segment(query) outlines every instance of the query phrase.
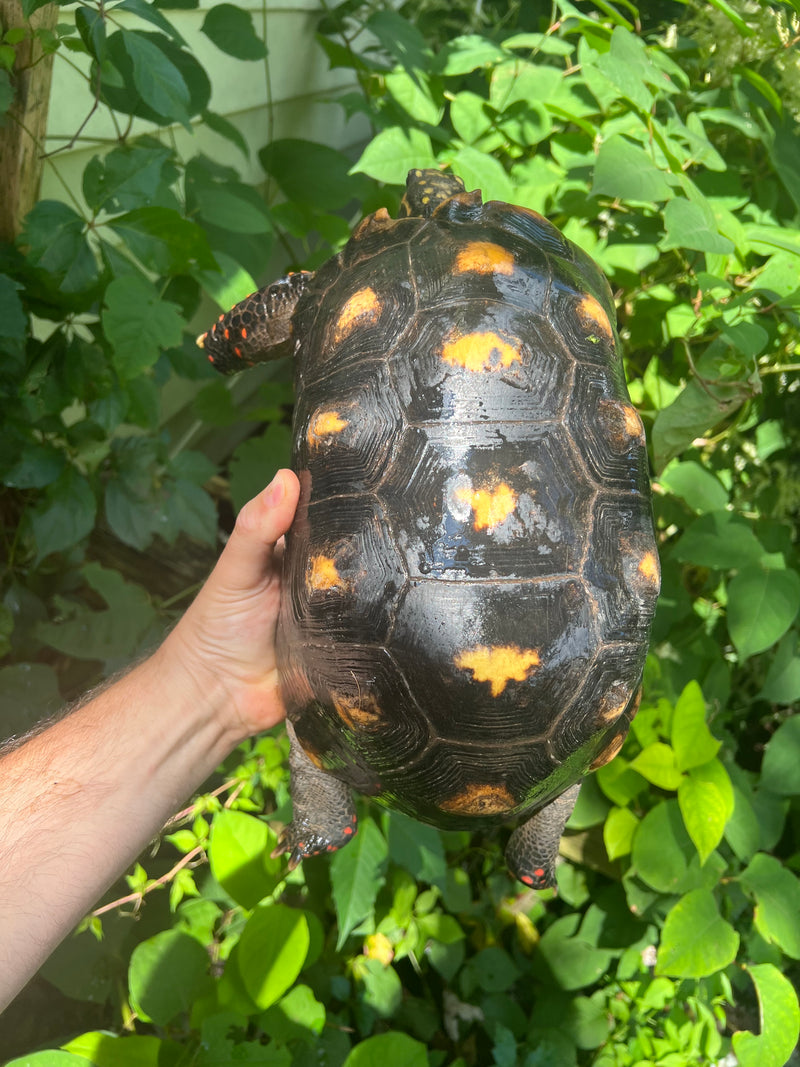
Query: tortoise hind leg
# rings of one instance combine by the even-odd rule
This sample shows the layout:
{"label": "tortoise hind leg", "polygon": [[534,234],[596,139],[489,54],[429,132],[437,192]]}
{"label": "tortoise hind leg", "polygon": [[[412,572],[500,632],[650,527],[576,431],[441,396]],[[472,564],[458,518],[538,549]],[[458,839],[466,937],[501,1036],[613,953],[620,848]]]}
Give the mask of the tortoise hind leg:
{"label": "tortoise hind leg", "polygon": [[539,889],[555,886],[555,864],[562,834],[576,801],[581,783],[576,783],[549,804],[538,811],[512,833],[507,846],[505,855],[508,866],[513,874],[526,885]]}
{"label": "tortoise hind leg", "polygon": [[287,720],[287,730],[290,741],[290,765],[293,818],[291,823],[284,829],[272,854],[273,858],[289,851],[289,870],[293,869],[303,860],[323,852],[333,852],[351,840],[357,829],[357,818],[351,792],[348,786],[314,764],[302,748],[291,725]]}
{"label": "tortoise hind leg", "polygon": [[290,274],[248,296],[219,318],[209,330],[196,339],[198,346],[203,348],[214,368],[224,374],[230,374],[257,363],[280,358],[292,354],[294,344],[292,317],[298,302],[313,276],[311,272],[302,271]]}

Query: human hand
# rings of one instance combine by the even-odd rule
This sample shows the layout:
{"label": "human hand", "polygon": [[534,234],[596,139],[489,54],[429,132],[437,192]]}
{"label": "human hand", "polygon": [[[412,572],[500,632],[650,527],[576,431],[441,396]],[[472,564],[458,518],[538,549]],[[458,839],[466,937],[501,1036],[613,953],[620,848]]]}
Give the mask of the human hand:
{"label": "human hand", "polygon": [[172,665],[181,665],[185,684],[195,687],[197,701],[213,701],[235,743],[280,721],[285,714],[279,687],[275,649],[275,640],[281,590],[282,537],[291,525],[299,495],[299,482],[292,471],[281,469],[266,489],[246,504],[239,513],[234,530],[213,571],[200,593],[157,653]]}

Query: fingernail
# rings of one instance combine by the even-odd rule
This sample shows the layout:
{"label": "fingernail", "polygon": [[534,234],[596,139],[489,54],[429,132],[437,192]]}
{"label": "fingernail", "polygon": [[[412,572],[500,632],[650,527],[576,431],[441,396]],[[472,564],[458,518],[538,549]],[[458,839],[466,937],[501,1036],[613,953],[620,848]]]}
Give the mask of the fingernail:
{"label": "fingernail", "polygon": [[284,495],[284,489],[283,480],[279,472],[273,479],[263,492],[263,499],[265,504],[270,507],[275,507],[280,503]]}

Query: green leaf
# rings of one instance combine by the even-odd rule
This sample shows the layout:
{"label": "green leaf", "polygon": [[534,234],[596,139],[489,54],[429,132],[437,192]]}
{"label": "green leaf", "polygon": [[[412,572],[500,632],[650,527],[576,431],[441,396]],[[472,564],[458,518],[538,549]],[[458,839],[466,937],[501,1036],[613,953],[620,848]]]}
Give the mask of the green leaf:
{"label": "green leaf", "polygon": [[272,860],[269,855],[276,845],[277,839],[265,822],[245,813],[223,809],[215,815],[212,826],[208,855],[212,874],[226,892],[245,908],[252,909],[257,903],[274,890],[282,876],[283,862],[280,858]]}
{"label": "green leaf", "polygon": [[674,194],[672,188],[662,172],[655,164],[646,151],[620,134],[616,134],[603,141],[596,157],[591,194],[595,196],[604,195],[627,200],[648,202],[669,200]]}
{"label": "green leaf", "polygon": [[14,736],[22,736],[38,722],[57,711],[63,702],[58,687],[58,678],[53,668],[41,663],[20,662],[0,668],[0,738],[5,739]]}
{"label": "green leaf", "polygon": [[258,287],[251,275],[233,258],[224,253],[217,251],[215,256],[219,270],[212,271],[194,271],[193,273],[205,291],[215,300],[219,307],[226,311],[248,295],[256,291]]}
{"label": "green leaf", "polygon": [[131,956],[128,974],[130,995],[142,1016],[158,1025],[166,1025],[182,1011],[188,1011],[207,978],[209,958],[205,949],[195,938],[178,929],[168,929],[136,945]]}
{"label": "green leaf", "polygon": [[380,181],[404,186],[407,174],[413,168],[430,168],[436,165],[429,136],[416,129],[407,130],[395,126],[383,130],[367,145],[357,163],[351,168],[351,172],[362,172]]}
{"label": "green leaf", "polygon": [[97,563],[87,563],[83,568],[83,577],[108,605],[108,610],[93,610],[83,607],[71,618],[58,622],[39,623],[35,631],[38,639],[67,655],[80,659],[95,659],[103,661],[130,659],[158,617],[147,592],[141,587],[125,580],[119,572],[105,568]]}
{"label": "green leaf", "polygon": [[734,810],[734,797],[732,784],[725,768],[719,760],[713,759],[701,766],[693,766],[678,788],[678,800],[684,823],[703,864],[722,840],[726,825]]}
{"label": "green leaf", "polygon": [[385,965],[377,959],[360,959],[354,972],[363,985],[362,999],[380,1018],[389,1018],[396,1013],[403,999],[403,987],[397,972],[389,965]]}
{"label": "green leaf", "polygon": [[656,741],[645,747],[630,764],[630,768],[634,770],[648,781],[662,789],[673,790],[677,789],[682,779],[682,775],[677,766],[675,754],[670,745]]}
{"label": "green leaf", "polygon": [[[237,192],[236,183],[228,183],[224,185],[199,185],[194,192],[200,215],[209,223],[235,233],[269,233],[272,229],[272,224],[266,206],[254,204],[249,196]],[[251,192],[247,186],[241,188],[247,193]]]}
{"label": "green leaf", "polygon": [[21,301],[18,295],[18,290],[22,289],[21,285],[5,274],[0,274],[0,338],[8,338],[20,341],[24,339],[27,329],[27,318]]}
{"label": "green leaf", "polygon": [[446,875],[446,860],[440,835],[435,829],[410,818],[400,813],[392,812],[387,818],[387,839],[389,854],[392,861],[409,871],[417,881],[424,881],[434,883],[444,879]]}
{"label": "green leaf", "polygon": [[172,158],[171,150],[154,141],[144,139],[132,145],[120,145],[102,158],[95,156],[85,168],[83,178],[83,192],[87,202],[93,210],[130,210],[152,204],[162,190],[162,185],[167,183],[166,165]]}
{"label": "green leaf", "polygon": [[713,213],[707,204],[676,197],[667,204],[664,212],[665,236],[659,244],[664,251],[674,248],[686,248],[714,254],[726,254],[734,251],[734,245],[732,241],[720,234]]}
{"label": "green leaf", "polygon": [[385,76],[386,89],[397,104],[408,116],[417,122],[436,126],[440,123],[443,112],[443,104],[441,99],[435,99],[429,80],[419,72],[409,73],[401,67]]}
{"label": "green leaf", "polygon": [[62,277],[60,288],[65,292],[77,292],[92,284],[97,279],[97,264],[86,239],[86,223],[71,207],[58,201],[40,200],[26,216],[21,242],[29,246],[28,258],[33,265]]}
{"label": "green leaf", "polygon": [[671,730],[671,740],[677,767],[681,772],[703,765],[715,757],[720,747],[720,743],[710,732],[706,723],[706,706],[702,691],[697,681],[691,681],[686,686],[677,701],[673,712]]}
{"label": "green leaf", "polygon": [[202,113],[202,120],[213,132],[223,137],[235,145],[248,160],[250,157],[250,148],[245,138],[235,124],[223,116],[206,109]]}
{"label": "green leaf", "polygon": [[745,891],[756,897],[755,928],[766,941],[776,944],[784,954],[800,960],[800,880],[775,857],[764,853],[757,853],[740,876],[740,883]]}
{"label": "green leaf", "polygon": [[215,504],[211,497],[204,489],[190,481],[178,478],[172,482],[165,503],[165,524],[161,528],[161,533],[169,543],[173,543],[179,534],[183,533],[199,541],[212,545],[216,544],[217,532],[217,513]]}
{"label": "green leaf", "polygon": [[126,51],[132,63],[134,84],[144,103],[160,115],[175,120],[190,130],[190,92],[182,73],[171,61],[163,50],[152,40],[143,34],[124,29],[119,30]]}
{"label": "green leaf", "polygon": [[295,981],[305,962],[310,943],[309,927],[304,912],[279,904],[257,906],[242,931],[238,945],[238,968],[246,991],[261,1009],[265,1009],[282,997]]}
{"label": "green leaf", "polygon": [[8,470],[3,479],[3,483],[10,487],[22,489],[31,488],[42,488],[55,482],[65,467],[66,457],[64,453],[49,445],[30,443],[25,446],[18,461]]}
{"label": "green leaf", "polygon": [[634,836],[640,822],[630,809],[626,808],[615,807],[610,810],[603,827],[603,839],[608,857],[612,861],[631,852]]}
{"label": "green leaf", "polygon": [[784,635],[800,610],[800,576],[793,569],[776,570],[759,567],[746,567],[727,584],[728,599],[727,610],[728,630],[741,660],[768,649]]}
{"label": "green leaf", "polygon": [[534,960],[534,971],[544,982],[557,984],[563,990],[576,990],[596,983],[607,970],[613,957],[611,952],[597,947],[577,933],[579,915],[573,914],[558,919],[546,930],[537,946],[537,954]]}
{"label": "green leaf", "polygon": [[316,211],[335,211],[354,199],[362,199],[372,186],[365,178],[351,174],[352,162],[346,155],[326,145],[296,138],[282,138],[271,142],[259,152],[259,159],[266,172],[275,179],[283,192],[292,201],[309,205]]}
{"label": "green leaf", "polygon": [[428,1067],[429,1063],[426,1046],[404,1033],[391,1031],[370,1037],[356,1045],[351,1051],[344,1062],[343,1067],[374,1067],[379,1064],[383,1067]]}
{"label": "green leaf", "polygon": [[237,6],[226,3],[218,3],[209,9],[200,30],[223,52],[240,60],[253,61],[265,58],[268,50],[257,35],[254,29],[251,13]]}
{"label": "green leaf", "polygon": [[380,42],[386,51],[408,70],[428,70],[434,56],[421,31],[408,20],[393,11],[383,10],[373,14],[366,20],[366,27]]}
{"label": "green leaf", "polygon": [[458,150],[452,158],[452,170],[463,180],[468,191],[477,189],[482,192],[484,200],[494,199],[509,202],[513,201],[514,197],[513,185],[501,164],[495,159],[471,146],[464,146]]}
{"label": "green leaf", "polygon": [[758,816],[755,810],[751,795],[738,787],[734,786],[734,807],[733,812],[725,828],[725,838],[738,858],[744,863],[748,862],[761,845],[762,834]]}
{"label": "green leaf", "polygon": [[686,562],[719,570],[748,567],[762,559],[767,551],[756,536],[747,520],[728,511],[715,511],[702,516],[688,526],[673,551],[673,557],[680,562]]}
{"label": "green leaf", "polygon": [[451,77],[462,76],[480,68],[491,67],[508,59],[508,54],[495,43],[479,35],[471,34],[455,37],[447,42],[438,54],[436,62],[437,72],[444,76]]}
{"label": "green leaf", "polygon": [[693,377],[672,403],[657,413],[652,433],[656,470],[661,471],[669,461],[690,446],[694,440],[729,416],[743,403],[744,395],[734,384],[709,386]]}
{"label": "green leaf", "polygon": [[173,209],[154,205],[137,208],[110,221],[109,226],[125,240],[139,260],[146,266],[163,274],[179,274],[187,272],[194,268],[212,269],[216,264],[204,230],[196,223],[185,218]]}
{"label": "green leaf", "polygon": [[341,948],[352,930],[372,913],[377,894],[384,881],[384,871],[388,853],[387,843],[374,821],[368,817],[361,820],[357,834],[347,847],[333,854],[330,870],[333,897],[339,928],[337,950]]}
{"label": "green leaf", "polygon": [[800,715],[795,714],[783,722],[778,728],[766,746],[761,771],[761,782],[765,789],[781,796],[791,796],[800,794]]}
{"label": "green leaf", "polygon": [[36,545],[37,563],[52,553],[69,549],[88,536],[94,526],[97,508],[94,494],[87,480],[72,467],[68,466],[48,489],[31,514],[31,525]]}
{"label": "green leaf", "polygon": [[[43,1050],[8,1061],[4,1067],[91,1067],[91,1061],[83,1057],[64,1050]],[[40,2],[37,6],[43,6]]]}
{"label": "green leaf", "polygon": [[164,349],[178,345],[181,340],[184,322],[177,305],[164,300],[152,284],[137,273],[115,277],[105,291],[105,308],[102,314],[104,330],[113,348],[113,363],[122,379],[130,379],[136,377],[155,363]]}
{"label": "green leaf", "polygon": [[185,47],[186,43],[174,26],[162,13],[159,8],[154,6],[146,0],[123,0],[115,6],[115,10],[122,10],[130,12],[143,20],[156,26],[177,44]]}
{"label": "green leaf", "polygon": [[492,128],[493,120],[485,98],[468,91],[461,91],[450,100],[449,116],[454,128],[459,137],[467,144],[472,144],[487,133]]}
{"label": "green leaf", "polygon": [[179,1047],[164,1039],[149,1035],[127,1034],[123,1037],[104,1031],[92,1031],[81,1035],[62,1046],[67,1051],[86,1058],[94,1067],[158,1067],[167,1060],[170,1054],[175,1054]]}
{"label": "green leaf", "polygon": [[679,462],[674,460],[667,465],[659,478],[660,484],[669,492],[683,500],[694,512],[701,513],[723,510],[727,507],[729,496],[728,492],[716,476],[695,461]]}
{"label": "green leaf", "polygon": [[770,663],[762,690],[759,694],[759,698],[780,704],[789,704],[800,700],[800,642],[795,632],[789,632],[781,639],[775,654]]}
{"label": "green leaf", "polygon": [[640,823],[633,840],[632,863],[634,870],[645,883],[661,893],[677,892],[687,872],[689,859],[694,855],[695,849],[686,831],[677,801],[670,800],[660,803],[650,811]]}
{"label": "green leaf", "polygon": [[734,1032],[732,1039],[733,1049],[740,1067],[780,1067],[789,1062],[800,1035],[800,1010],[797,993],[790,981],[771,963],[759,964],[750,964],[746,968],[754,982],[759,1001],[760,1035],[747,1031]]}
{"label": "green leaf", "polygon": [[711,891],[706,889],[695,889],[679,900],[668,913],[662,931],[655,970],[655,974],[681,978],[703,978],[722,970],[734,960],[739,946],[739,935],[729,923],[720,916],[716,901]]}
{"label": "green leaf", "polygon": [[277,470],[289,465],[291,457],[291,432],[287,426],[272,422],[261,436],[249,438],[236,448],[229,463],[230,492],[236,511],[240,510],[246,502],[256,495],[271,481]]}

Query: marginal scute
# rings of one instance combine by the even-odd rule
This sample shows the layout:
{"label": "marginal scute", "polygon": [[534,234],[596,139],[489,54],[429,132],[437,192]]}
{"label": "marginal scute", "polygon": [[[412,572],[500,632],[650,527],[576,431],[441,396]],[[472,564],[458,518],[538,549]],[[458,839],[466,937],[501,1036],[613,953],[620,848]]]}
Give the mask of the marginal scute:
{"label": "marginal scute", "polygon": [[375,696],[367,693],[355,698],[351,696],[333,692],[332,697],[334,707],[337,713],[350,728],[374,728],[380,725],[384,718],[384,713],[380,707]]}
{"label": "marginal scute", "polygon": [[622,454],[630,450],[634,444],[644,445],[645,441],[644,428],[637,411],[631,404],[623,401],[603,398],[598,402],[598,417],[605,430],[609,442],[616,453]]}
{"label": "marginal scute", "polygon": [[613,340],[613,331],[607,314],[598,300],[590,294],[585,294],[578,304],[578,312],[581,318],[596,326],[607,340]]}
{"label": "marginal scute", "polygon": [[658,558],[655,552],[649,550],[641,558],[638,564],[638,572],[646,582],[655,587],[660,587],[660,568]]}
{"label": "marginal scute", "polygon": [[492,696],[497,697],[503,692],[510,681],[524,681],[528,676],[529,670],[540,665],[540,656],[538,650],[507,646],[481,646],[459,653],[455,658],[455,667],[472,671],[475,682],[489,682]]}
{"label": "marginal scute", "polygon": [[392,228],[396,224],[385,207],[381,207],[375,212],[365,217],[357,226],[353,232],[352,239],[357,241],[363,238],[367,233],[373,233]]}
{"label": "marginal scute", "polygon": [[590,765],[589,770],[596,770],[611,761],[620,751],[624,743],[627,732],[627,728],[620,733],[616,734],[612,741],[600,752]]}
{"label": "marginal scute", "polygon": [[513,253],[493,242],[481,241],[473,241],[459,250],[455,263],[455,273],[499,274],[509,276],[513,273],[515,261]]}
{"label": "marginal scute", "polygon": [[442,810],[451,814],[474,815],[495,815],[510,811],[515,805],[515,799],[505,786],[489,784],[477,784],[469,786],[463,791],[440,802],[439,806]]}
{"label": "marginal scute", "polygon": [[628,707],[631,697],[631,688],[626,682],[616,681],[609,688],[601,700],[597,715],[598,726],[609,725],[621,717]]}
{"label": "marginal scute", "polygon": [[505,339],[493,331],[477,331],[466,334],[451,333],[442,348],[442,358],[445,362],[473,372],[494,371],[509,367],[516,362],[523,362],[521,341],[513,342]]}

